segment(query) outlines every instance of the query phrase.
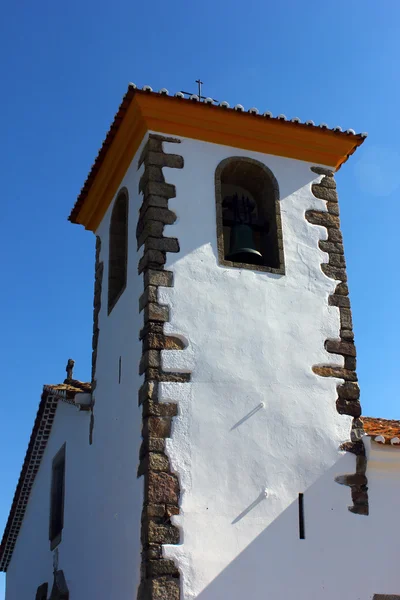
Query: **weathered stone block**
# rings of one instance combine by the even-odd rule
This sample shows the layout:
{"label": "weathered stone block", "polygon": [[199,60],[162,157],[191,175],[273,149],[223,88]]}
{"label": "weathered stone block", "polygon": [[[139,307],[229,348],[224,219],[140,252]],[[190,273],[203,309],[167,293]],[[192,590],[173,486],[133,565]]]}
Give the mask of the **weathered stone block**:
{"label": "weathered stone block", "polygon": [[357,376],[355,372],[345,369],[341,367],[333,366],[313,366],[312,369],[315,374],[325,377],[333,377],[343,379],[346,381],[358,381]]}
{"label": "weathered stone block", "polygon": [[332,279],[339,280],[346,282],[347,280],[347,274],[345,268],[336,267],[329,264],[323,263],[321,265],[321,269],[326,276]]}
{"label": "weathered stone block", "polygon": [[140,179],[139,184],[139,192],[144,192],[145,189],[149,182],[165,183],[165,181],[161,166],[150,166],[148,165]]}
{"label": "weathered stone block", "polygon": [[176,220],[176,214],[172,211],[168,209],[155,207],[154,206],[150,206],[145,213],[142,218],[143,223],[147,223],[147,221],[159,221],[165,224],[173,224]]}
{"label": "weathered stone block", "polygon": [[352,499],[354,504],[368,504],[368,494],[367,489],[363,489],[366,487],[364,486],[363,486],[359,488],[355,486],[352,490]]}
{"label": "weathered stone block", "polygon": [[344,367],[347,369],[356,371],[356,358],[354,357],[349,356],[345,356]]}
{"label": "weathered stone block", "polygon": [[148,473],[150,470],[155,471],[162,471],[167,472],[170,470],[168,458],[164,454],[158,453],[147,453],[144,457],[140,462],[138,469],[137,476],[139,477]]}
{"label": "weathered stone block", "polygon": [[180,600],[180,595],[179,580],[174,578],[170,578],[166,579],[162,578],[156,578],[151,581],[151,596],[149,596],[149,600]]}
{"label": "weathered stone block", "polygon": [[179,483],[176,476],[165,472],[149,472],[146,478],[147,480],[147,490],[146,495],[148,503],[161,504],[178,504],[179,498]]}
{"label": "weathered stone block", "polygon": [[150,504],[152,503],[144,505],[142,513],[142,518],[155,517],[164,517],[165,513],[165,505],[161,504]]}
{"label": "weathered stone block", "polygon": [[177,253],[180,249],[178,240],[175,238],[164,237],[160,238],[156,238],[148,237],[145,243],[145,249],[151,249],[158,250],[164,252],[170,252]]}
{"label": "weathered stone block", "polygon": [[166,263],[166,258],[165,253],[161,252],[158,250],[150,249],[146,249],[143,256],[140,260],[138,266],[138,273],[141,274],[145,269],[152,268],[159,268]]}
{"label": "weathered stone block", "polygon": [[155,219],[154,221],[148,220],[145,221],[141,220],[138,223],[136,234],[137,238],[137,249],[139,249],[145,242],[148,237],[160,237],[163,235],[164,223]]}
{"label": "weathered stone block", "polygon": [[368,481],[366,475],[359,473],[353,474],[348,474],[336,476],[335,479],[336,482],[342,485],[351,486],[349,487],[356,486],[367,485]]}
{"label": "weathered stone block", "polygon": [[164,325],[164,323],[162,322],[148,321],[140,331],[139,334],[139,339],[142,340],[149,334],[152,333],[159,335],[164,335],[163,329]]}
{"label": "weathered stone block", "polygon": [[337,216],[339,216],[339,206],[337,202],[327,202],[327,209],[330,214]]}
{"label": "weathered stone block", "polygon": [[357,383],[347,382],[342,384],[337,387],[337,390],[339,397],[348,400],[358,400],[360,397],[360,389]]}
{"label": "weathered stone block", "polygon": [[340,268],[345,268],[346,265],[344,255],[339,253],[330,253],[329,256],[329,265]]}
{"label": "weathered stone block", "polygon": [[180,511],[179,512],[179,507],[175,505],[167,505],[166,508],[166,513],[169,518],[174,515],[178,515]]}
{"label": "weathered stone block", "polygon": [[329,178],[333,178],[334,174],[334,171],[328,168],[317,166],[313,166],[309,169],[313,172],[319,175],[324,175]]}
{"label": "weathered stone block", "polygon": [[173,274],[171,271],[161,270],[153,270],[149,269],[144,275],[144,284],[146,288],[149,285],[167,287],[173,287]]}
{"label": "weathered stone block", "polygon": [[191,374],[189,373],[183,373],[165,372],[161,372],[159,381],[168,382],[175,382],[182,383],[189,382],[191,379]]}
{"label": "weathered stone block", "polygon": [[361,413],[361,406],[358,400],[346,400],[342,398],[338,398],[336,402],[336,407],[339,414],[345,414],[356,418],[360,417]]}
{"label": "weathered stone block", "polygon": [[177,403],[171,402],[155,402],[151,400],[146,400],[143,405],[143,417],[152,416],[176,416],[178,413],[178,408]]}
{"label": "weathered stone block", "polygon": [[328,301],[329,305],[333,306],[346,308],[350,308],[350,299],[346,296],[339,295],[335,294],[331,295],[330,294]]}
{"label": "weathered stone block", "polygon": [[139,166],[140,166],[145,158],[145,157],[149,151],[159,152],[163,152],[162,140],[154,137],[151,133],[147,142],[142,151],[142,153],[139,162]]}
{"label": "weathered stone block", "polygon": [[347,329],[352,330],[353,327],[351,310],[350,309],[342,308],[340,311],[340,316],[341,328],[343,329]]}
{"label": "weathered stone block", "polygon": [[178,138],[161,134],[152,133],[148,136],[152,139],[157,140],[163,142],[175,143],[180,144],[181,142],[182,141]]}
{"label": "weathered stone block", "polygon": [[335,293],[335,294],[345,296],[347,296],[349,293],[348,285],[345,283],[340,283],[336,286]]}
{"label": "weathered stone block", "polygon": [[340,250],[340,245],[336,243],[323,240],[322,239],[319,243],[319,245],[320,249],[328,253],[337,253],[339,254],[344,252],[341,248]]}
{"label": "weathered stone block", "polygon": [[158,301],[157,287],[155,286],[150,286],[146,287],[139,300],[139,312],[143,310],[146,305],[150,302],[155,303],[159,302]]}
{"label": "weathered stone block", "polygon": [[170,468],[168,457],[160,453],[149,453],[146,458],[147,465],[147,470],[159,472],[169,472]]}
{"label": "weathered stone block", "polygon": [[160,349],[181,350],[185,348],[184,342],[178,338],[173,336],[167,336],[163,334],[154,333],[150,333],[143,338],[143,348],[146,350],[151,348],[156,349]]}
{"label": "weathered stone block", "polygon": [[149,452],[156,452],[165,453],[165,439],[161,438],[149,437],[151,436],[147,435],[143,439],[140,450],[139,457],[141,460]]}
{"label": "weathered stone block", "polygon": [[144,371],[150,367],[159,368],[161,364],[161,359],[160,352],[157,350],[151,349],[153,350],[148,350],[142,354],[139,366],[139,373],[140,375],[144,373]]}
{"label": "weathered stone block", "polygon": [[148,572],[149,576],[174,575],[178,575],[179,571],[173,560],[167,559],[160,560],[153,560],[148,563]]}
{"label": "weathered stone block", "polygon": [[144,311],[144,316],[145,322],[150,321],[167,322],[169,319],[169,310],[168,306],[165,306],[154,303],[150,303],[145,306]]}
{"label": "weathered stone block", "polygon": [[148,181],[143,191],[145,196],[150,195],[155,195],[164,197],[170,199],[175,197],[176,193],[175,186],[171,184],[155,181]]}
{"label": "weathered stone block", "polygon": [[343,239],[341,231],[336,227],[329,227],[328,230],[328,241],[334,242],[337,243],[343,243]]}
{"label": "weathered stone block", "polygon": [[[153,544],[179,543],[179,531],[174,526],[162,523],[160,518],[156,517],[154,518],[146,518],[142,519],[141,537],[143,545]],[[174,541],[178,539],[178,542]]]}
{"label": "weathered stone block", "polygon": [[171,429],[171,417],[160,417],[150,416],[144,419],[144,437],[148,435],[151,437],[160,438],[165,438],[170,437]]}
{"label": "weathered stone block", "polygon": [[163,208],[168,209],[168,199],[163,197],[153,195],[149,195],[145,197],[140,208],[139,219],[143,217],[149,207]]}
{"label": "weathered stone block", "polygon": [[354,344],[340,340],[334,340],[328,339],[325,343],[325,347],[328,352],[336,354],[342,354],[348,356],[356,356],[356,350]]}
{"label": "weathered stone block", "polygon": [[165,372],[158,369],[148,368],[145,374],[146,379],[165,382],[174,382],[183,383],[191,381],[191,373],[169,372]]}
{"label": "weathered stone block", "polygon": [[358,441],[360,442],[346,442],[342,444],[341,443],[340,449],[343,451],[349,452],[354,454],[358,457],[361,456],[365,456],[365,447],[363,441]]}
{"label": "weathered stone block", "polygon": [[341,329],[340,331],[340,335],[341,339],[346,340],[354,340],[354,334],[352,330],[345,329]]}
{"label": "weathered stone block", "polygon": [[339,227],[339,221],[338,217],[327,212],[315,210],[307,210],[305,214],[307,221],[313,224],[319,225],[327,227]]}
{"label": "weathered stone block", "polygon": [[337,202],[338,198],[336,190],[331,188],[328,188],[319,184],[312,184],[312,192],[314,196],[320,199],[332,202]]}
{"label": "weathered stone block", "polygon": [[319,185],[323,187],[334,189],[336,189],[336,182],[334,178],[333,177],[329,177],[325,176],[320,182]]}
{"label": "weathered stone block", "polygon": [[182,156],[175,154],[169,154],[162,152],[148,151],[144,159],[145,165],[153,165],[161,167],[176,168],[183,168],[184,164],[184,161]]}
{"label": "weathered stone block", "polygon": [[162,548],[160,544],[154,544],[150,543],[145,545],[147,546],[142,550],[142,555],[145,560],[157,560],[162,558]]}
{"label": "weathered stone block", "polygon": [[155,381],[145,381],[141,386],[138,393],[139,405],[143,404],[147,400],[154,401],[158,399],[158,383]]}
{"label": "weathered stone block", "polygon": [[369,507],[367,503],[359,505],[355,505],[351,507],[349,507],[349,511],[355,514],[363,515],[368,516],[369,514]]}

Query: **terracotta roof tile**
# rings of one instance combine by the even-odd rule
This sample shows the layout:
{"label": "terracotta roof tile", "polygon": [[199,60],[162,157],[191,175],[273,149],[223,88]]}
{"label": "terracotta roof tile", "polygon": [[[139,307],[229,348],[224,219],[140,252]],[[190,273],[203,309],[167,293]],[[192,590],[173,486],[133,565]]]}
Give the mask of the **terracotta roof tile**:
{"label": "terracotta roof tile", "polygon": [[82,382],[78,380],[72,379],[66,380],[65,379],[63,383],[54,385],[50,384],[46,385],[45,387],[53,389],[53,390],[70,392],[75,395],[77,393],[85,392],[90,393],[91,389],[91,384],[86,382]]}
{"label": "terracotta roof tile", "polygon": [[374,438],[378,442],[400,447],[400,420],[391,420],[378,418],[362,417],[365,433]]}
{"label": "terracotta roof tile", "polygon": [[[112,123],[100,149],[88,176],[83,186],[69,217],[70,222],[76,223],[79,212],[87,196],[97,174],[116,135],[126,113],[135,94],[153,94],[171,97],[167,89],[163,88],[158,92],[154,92],[150,86],[146,85],[140,90],[135,84],[130,83]],[[268,119],[279,120],[291,124],[295,124],[299,127],[304,128],[304,127],[319,128],[329,130],[340,136],[355,136],[361,138],[367,137],[367,133],[362,133],[358,134],[352,129],[343,130],[340,126],[329,128],[325,122],[317,126],[311,119],[303,122],[297,117],[289,119],[284,115],[279,115],[274,118],[272,113],[268,111],[264,112],[259,111],[256,107],[251,107],[247,112],[241,104],[238,104],[232,109],[227,101],[218,102],[210,98],[205,98],[204,103],[219,107],[222,110],[230,110],[242,113],[249,113],[260,119]],[[199,102],[199,97],[195,94],[190,95],[181,92],[177,92],[172,96],[185,102]]]}

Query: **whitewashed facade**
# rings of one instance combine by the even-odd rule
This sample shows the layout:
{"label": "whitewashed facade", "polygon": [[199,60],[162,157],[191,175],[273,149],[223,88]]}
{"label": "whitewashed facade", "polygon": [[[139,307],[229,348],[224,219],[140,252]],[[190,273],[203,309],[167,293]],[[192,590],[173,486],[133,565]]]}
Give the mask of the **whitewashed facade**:
{"label": "whitewashed facade", "polygon": [[[325,341],[341,337],[340,309],[327,301],[339,283],[320,270],[330,257],[318,245],[327,238],[327,229],[305,219],[306,211],[326,211],[326,202],[313,194],[312,185],[321,183],[322,176],[311,170],[315,163],[184,137],[167,130],[159,132],[181,142],[163,142],[163,153],[182,156],[183,168],[162,168],[165,183],[175,186],[175,196],[168,200],[168,209],[176,213],[176,222],[165,226],[164,235],[179,240],[180,252],[168,252],[163,269],[173,274],[173,285],[156,287],[158,305],[169,308],[163,333],[182,342],[183,349],[161,350],[161,366],[154,366],[138,338],[144,320],[138,304],[145,286],[137,268],[144,249],[137,250],[136,226],[143,196],[138,187],[149,166],[140,161],[150,133],[146,133],[118,189],[127,189],[129,203],[126,287],[109,314],[107,307],[111,202],[95,233],[101,243],[99,259],[103,267],[96,353],[94,403],[91,414],[59,402],[53,427],[32,491],[7,572],[7,600],[34,598],[38,586],[47,580],[51,589],[54,560],[65,576],[71,600],[131,600],[139,592],[139,600],[198,600],[285,598],[294,593],[304,599],[371,600],[375,594],[400,594],[397,546],[400,528],[397,512],[400,466],[400,451],[394,447],[381,447],[366,438],[367,472],[360,475],[356,456],[340,447],[351,439],[352,416],[338,413],[335,404],[340,377],[322,377],[312,370],[316,366],[346,369],[345,356],[325,350]],[[217,259],[215,173],[220,163],[230,157],[244,157],[267,166],[278,183],[285,261],[285,274],[224,266]],[[150,576],[162,587],[140,588],[142,506],[150,504],[137,473],[144,418],[136,400],[139,389],[153,367],[161,376],[158,401],[177,403],[170,436],[164,435],[170,472],[179,482],[179,514],[172,514],[170,522],[180,533],[179,544],[161,543],[164,564],[174,564],[179,574],[161,573]],[[54,552],[48,541],[49,491],[52,458],[66,442],[65,514],[62,541]],[[351,513],[351,486],[338,483],[345,475],[368,478],[369,515]],[[167,381],[170,374],[187,374],[187,380]],[[299,494],[303,494],[304,514],[299,519]],[[139,361],[146,361],[144,377],[139,374]],[[300,520],[304,526],[304,539],[300,539]]]}

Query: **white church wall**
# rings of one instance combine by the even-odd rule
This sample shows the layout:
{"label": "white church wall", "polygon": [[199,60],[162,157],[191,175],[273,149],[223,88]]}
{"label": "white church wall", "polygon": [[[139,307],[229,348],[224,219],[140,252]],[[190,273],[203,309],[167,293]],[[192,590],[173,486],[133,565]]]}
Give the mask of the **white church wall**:
{"label": "white church wall", "polygon": [[[340,443],[349,439],[351,418],[337,414],[335,403],[337,379],[319,377],[312,372],[312,365],[328,363],[343,366],[343,357],[325,352],[324,340],[339,337],[339,310],[327,304],[336,283],[323,274],[319,265],[328,257],[317,247],[327,230],[309,224],[303,216],[308,209],[324,210],[324,203],[311,193],[311,182],[318,179],[308,163],[185,139],[180,145],[164,143],[164,150],[184,156],[184,169],[163,169],[166,181],[176,186],[177,196],[168,202],[178,217],[174,225],[165,227],[165,235],[179,238],[180,253],[167,255],[166,268],[174,272],[174,287],[159,289],[159,300],[170,307],[170,321],[164,331],[185,339],[188,345],[184,351],[167,350],[162,356],[164,370],[192,372],[191,383],[162,383],[162,399],[178,401],[179,415],[173,419],[172,437],[167,440],[167,451],[181,486],[181,514],[172,519],[181,530],[181,545],[164,547],[164,556],[174,558],[182,573],[182,600],[235,600],[283,597],[294,591],[299,598],[337,600],[371,599],[374,593],[399,593],[400,581],[395,562],[398,527],[395,500],[398,496],[400,450],[371,448],[367,473],[369,481],[370,516],[350,514],[351,488],[335,483],[335,476],[356,472],[355,456],[339,452]],[[141,512],[143,503],[143,479],[136,479],[142,424],[141,410],[137,407],[137,392],[143,379],[137,374],[142,348],[137,336],[144,320],[137,307],[144,279],[137,274],[136,225],[141,199],[137,189],[143,169],[136,170],[144,139],[120,186],[129,189],[128,275],[126,288],[108,316],[108,243],[112,202],[96,234],[102,239],[100,259],[104,264],[97,355],[93,442],[89,445],[89,415],[64,404],[59,406],[46,452],[35,483],[7,576],[7,600],[34,597],[37,586],[47,580],[51,586],[53,557],[48,540],[51,461],[61,446],[67,440],[65,521],[57,558],[74,600],[135,599],[139,581]],[[286,274],[282,275],[218,266],[217,259],[214,172],[220,162],[231,155],[256,159],[271,169],[280,187]],[[299,540],[298,493],[304,493],[305,539]],[[380,545],[382,530],[391,532]]]}
{"label": "white church wall", "polygon": [[[305,539],[299,539],[297,501],[293,502],[269,524],[264,521],[261,533],[239,552],[236,547],[235,558],[226,565],[222,565],[221,553],[226,554],[226,543],[219,538],[215,544],[215,530],[205,516],[201,522],[198,514],[199,527],[205,532],[203,551],[195,563],[186,583],[185,599],[218,600],[228,597],[232,599],[284,598],[294,595],[305,600],[309,598],[372,600],[374,594],[399,594],[400,576],[398,570],[397,541],[400,530],[397,515],[396,500],[399,489],[400,457],[397,453],[397,466],[390,471],[372,467],[368,470],[370,498],[370,516],[354,515],[348,511],[349,489],[334,482],[335,476],[344,472],[353,472],[354,458],[348,455],[343,456],[304,493],[305,523]],[[235,525],[238,536],[251,525],[250,520],[262,522],[263,504],[275,501],[266,497]],[[219,562],[219,569],[214,569],[214,576],[208,579],[205,575],[215,562]]]}
{"label": "white church wall", "polygon": [[[168,203],[179,219],[164,234],[179,238],[181,253],[168,256],[166,268],[174,271],[174,287],[159,290],[160,300],[170,306],[171,317],[164,329],[169,333],[184,335],[189,347],[183,352],[163,351],[163,369],[168,370],[188,370],[192,372],[192,384],[163,384],[165,399],[179,399],[180,414],[174,421],[172,439],[167,443],[172,464],[181,481],[181,514],[173,520],[182,530],[183,544],[165,548],[166,557],[175,557],[182,570],[184,598],[196,597],[290,508],[297,499],[299,492],[304,492],[338,462],[340,443],[349,439],[351,418],[338,415],[335,404],[337,380],[318,377],[311,370],[313,365],[326,363],[343,365],[343,358],[327,353],[324,348],[325,339],[339,337],[339,311],[328,305],[328,295],[334,292],[335,282],[322,273],[320,265],[328,257],[318,247],[318,241],[326,236],[326,229],[309,225],[303,216],[308,209],[325,210],[325,204],[311,194],[311,181],[318,179],[308,163],[185,139],[178,149],[186,164],[182,170],[164,169],[165,180],[177,186],[177,196]],[[261,272],[222,267],[217,262],[214,174],[219,163],[229,156],[244,156],[260,161],[270,168],[279,183],[286,270],[285,276]],[[342,489],[331,480],[344,505],[344,520],[357,517],[347,512],[350,496],[349,488]],[[242,572],[246,586],[233,592],[238,599],[249,593],[249,578]],[[163,144],[165,152],[175,152],[176,145]],[[355,472],[354,457],[344,459],[352,464],[351,472]],[[280,544],[280,534],[273,543]],[[262,497],[266,488],[269,498]]]}
{"label": "white church wall", "polygon": [[[109,227],[113,204],[112,202],[96,233],[102,240],[100,259],[104,265],[99,323],[100,333],[97,354],[93,441],[90,451],[98,457],[94,472],[96,495],[91,515],[93,542],[92,552],[102,557],[100,563],[96,564],[96,576],[92,583],[91,597],[105,600],[109,598],[135,598],[137,587],[139,583],[141,514],[143,502],[143,481],[136,476],[141,438],[141,411],[138,406],[137,392],[141,384],[138,368],[142,350],[138,335],[144,319],[138,310],[138,301],[143,289],[143,277],[138,275],[137,269],[139,257],[136,247],[136,226],[141,200],[138,189],[142,169],[138,170],[138,160],[147,136],[139,148],[119,188],[125,187],[129,193],[127,282],[126,287],[109,315],[107,309],[108,287],[108,257]],[[119,383],[119,363],[121,359],[121,377]]]}
{"label": "white church wall", "polygon": [[53,458],[65,442],[66,445],[65,498],[64,519],[64,528],[62,532],[62,541],[58,547],[59,559],[59,567],[65,570],[67,581],[69,572],[73,571],[74,576],[69,583],[71,591],[84,588],[86,577],[87,538],[81,535],[86,527],[90,500],[89,459],[87,439],[88,439],[89,413],[78,412],[74,406],[59,402],[57,408],[51,434],[38,472],[35,479],[22,525],[7,573],[6,584],[6,600],[21,600],[27,598],[35,598],[37,586],[48,581],[50,589],[53,579],[53,553],[50,549],[49,535],[50,491]]}
{"label": "white church wall", "polygon": [[[53,577],[53,559],[48,538],[49,526],[49,500],[52,459],[63,443],[67,440],[65,514],[62,540],[58,548],[59,568],[63,570],[73,600],[124,598],[135,599],[139,582],[141,513],[143,502],[143,480],[136,477],[141,439],[141,411],[138,407],[137,392],[141,382],[138,374],[141,346],[138,337],[143,319],[138,310],[138,299],[143,290],[143,278],[137,274],[136,228],[139,205],[138,183],[143,169],[137,170],[142,143],[120,186],[129,189],[129,237],[127,286],[111,312],[107,315],[108,277],[108,237],[112,202],[96,234],[102,243],[100,259],[104,264],[99,325],[100,332],[97,354],[93,441],[89,446],[89,413],[80,413],[73,407],[60,403],[42,464],[36,478],[27,511],[7,575],[7,600],[18,600],[35,597],[37,587],[47,580],[51,588]],[[119,383],[119,362],[121,356],[121,380]]]}

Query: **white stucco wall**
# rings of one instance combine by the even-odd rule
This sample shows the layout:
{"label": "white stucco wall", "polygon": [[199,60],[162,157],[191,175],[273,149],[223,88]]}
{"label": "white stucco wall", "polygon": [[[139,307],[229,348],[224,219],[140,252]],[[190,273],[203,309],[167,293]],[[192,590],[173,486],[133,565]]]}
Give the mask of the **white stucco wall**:
{"label": "white stucco wall", "polygon": [[[179,217],[175,224],[166,228],[165,234],[179,238],[181,253],[168,255],[167,268],[174,272],[174,288],[160,288],[159,299],[170,306],[171,320],[164,330],[182,336],[189,342],[185,352],[163,351],[163,366],[165,370],[192,371],[192,384],[163,384],[164,399],[179,399],[179,416],[174,420],[172,437],[167,444],[172,464],[182,483],[181,514],[173,520],[182,529],[182,545],[165,547],[165,555],[176,559],[182,571],[183,598],[235,599],[285,596],[285,592],[303,589],[305,597],[337,598],[338,563],[347,532],[352,537],[353,555],[359,553],[357,537],[364,530],[366,519],[349,513],[350,491],[334,482],[335,475],[355,471],[355,458],[338,453],[339,444],[349,439],[351,418],[337,414],[335,403],[338,380],[318,377],[310,370],[314,364],[343,364],[343,359],[324,351],[324,340],[339,337],[339,310],[328,305],[328,296],[335,290],[335,282],[324,275],[319,265],[329,257],[318,248],[318,240],[326,237],[326,229],[310,225],[303,216],[308,209],[325,209],[325,203],[311,195],[311,182],[319,179],[304,162],[185,139],[177,150],[176,144],[164,144],[164,151],[181,153],[185,162],[184,170],[163,169],[167,181],[176,185],[177,195],[169,204]],[[218,163],[229,156],[246,156],[267,164],[277,179],[280,191],[286,270],[286,276],[222,267],[217,264],[214,175]],[[305,492],[306,513],[315,517],[307,520],[307,540],[298,540],[298,492]],[[341,589],[342,600],[358,597],[359,580],[350,586],[348,578]],[[348,558],[343,554],[350,576],[353,572]],[[365,583],[365,591],[375,591]]]}
{"label": "white stucco wall", "polygon": [[[89,467],[89,458],[87,446],[89,419],[88,413],[80,412],[73,406],[59,402],[57,408],[51,434],[38,472],[34,482],[24,519],[7,573],[6,582],[6,600],[21,600],[35,597],[38,586],[47,581],[51,589],[53,578],[53,560],[49,539],[50,489],[51,482],[52,460],[66,441],[65,501],[64,518],[64,528],[62,534],[62,540],[59,546],[59,560],[60,568],[64,569],[71,591],[84,583],[86,570],[85,559],[88,554],[87,538],[82,536],[87,527],[90,483],[88,479]],[[74,576],[70,582],[67,573],[73,568]]]}
{"label": "white stucco wall", "polygon": [[[343,364],[341,358],[324,352],[324,340],[339,335],[339,311],[327,304],[336,283],[323,275],[319,264],[328,257],[318,249],[318,240],[326,236],[326,229],[310,225],[303,217],[306,209],[324,209],[324,203],[311,195],[311,182],[318,178],[307,163],[184,139],[180,145],[164,144],[165,151],[184,155],[185,169],[163,169],[167,182],[177,185],[177,197],[169,201],[178,218],[164,233],[179,238],[181,253],[168,255],[167,268],[174,272],[174,288],[160,288],[159,299],[170,306],[171,320],[164,329],[187,340],[186,350],[163,352],[163,369],[193,372],[191,384],[162,384],[163,399],[178,401],[179,413],[166,447],[181,484],[181,513],[174,521],[182,529],[182,544],[163,548],[165,556],[174,557],[182,573],[182,600],[234,600],[287,597],[295,591],[297,598],[338,600],[371,599],[374,593],[400,593],[396,541],[399,536],[397,510],[400,452],[373,447],[367,474],[369,479],[370,515],[366,517],[350,514],[351,490],[334,482],[335,476],[355,472],[355,457],[338,452],[339,443],[349,438],[350,418],[338,415],[335,406],[337,380],[317,377],[310,368],[319,363]],[[143,500],[143,481],[135,479],[141,436],[141,412],[137,405],[137,391],[142,381],[137,372],[142,348],[137,338],[143,319],[137,308],[144,281],[137,274],[136,227],[139,204],[138,184],[142,169],[136,171],[142,143],[121,184],[129,191],[128,285],[109,316],[107,312],[108,238],[111,204],[96,234],[101,236],[104,267],[97,366],[97,380],[93,445],[88,445],[89,415],[60,404],[49,441],[7,575],[7,600],[33,598],[39,584],[52,581],[52,555],[48,544],[49,492],[52,457],[66,440],[67,444],[66,493],[63,539],[59,547],[59,568],[64,570],[73,600],[131,600],[136,597],[140,563],[140,518]],[[215,169],[223,158],[242,155],[264,162],[274,173],[280,188],[286,269],[286,276],[220,267],[217,262],[214,178]],[[298,492],[304,492],[306,540],[298,540]],[[122,362],[122,378],[118,383],[119,357]]]}
{"label": "white stucco wall", "polygon": [[[34,485],[25,518],[7,574],[7,600],[18,600],[34,598],[38,585],[46,581],[52,586],[52,554],[48,538],[49,520],[49,496],[52,459],[63,443],[67,441],[65,514],[62,540],[59,546],[59,568],[63,570],[69,587],[71,599],[78,600],[96,599],[103,600],[135,598],[139,579],[140,555],[140,520],[143,501],[143,480],[136,477],[141,436],[141,411],[138,407],[137,392],[141,382],[137,371],[142,348],[138,338],[143,319],[138,310],[138,299],[143,290],[143,278],[137,275],[138,257],[135,234],[139,204],[138,183],[142,170],[136,171],[141,145],[121,184],[129,191],[129,241],[127,286],[111,313],[107,316],[108,244],[109,223],[113,202],[109,208],[97,232],[102,241],[100,260],[104,262],[101,308],[99,319],[100,332],[97,359],[93,443],[89,445],[89,413],[79,412],[69,405],[59,404],[48,445]],[[122,367],[120,384],[118,380],[120,356]]]}

